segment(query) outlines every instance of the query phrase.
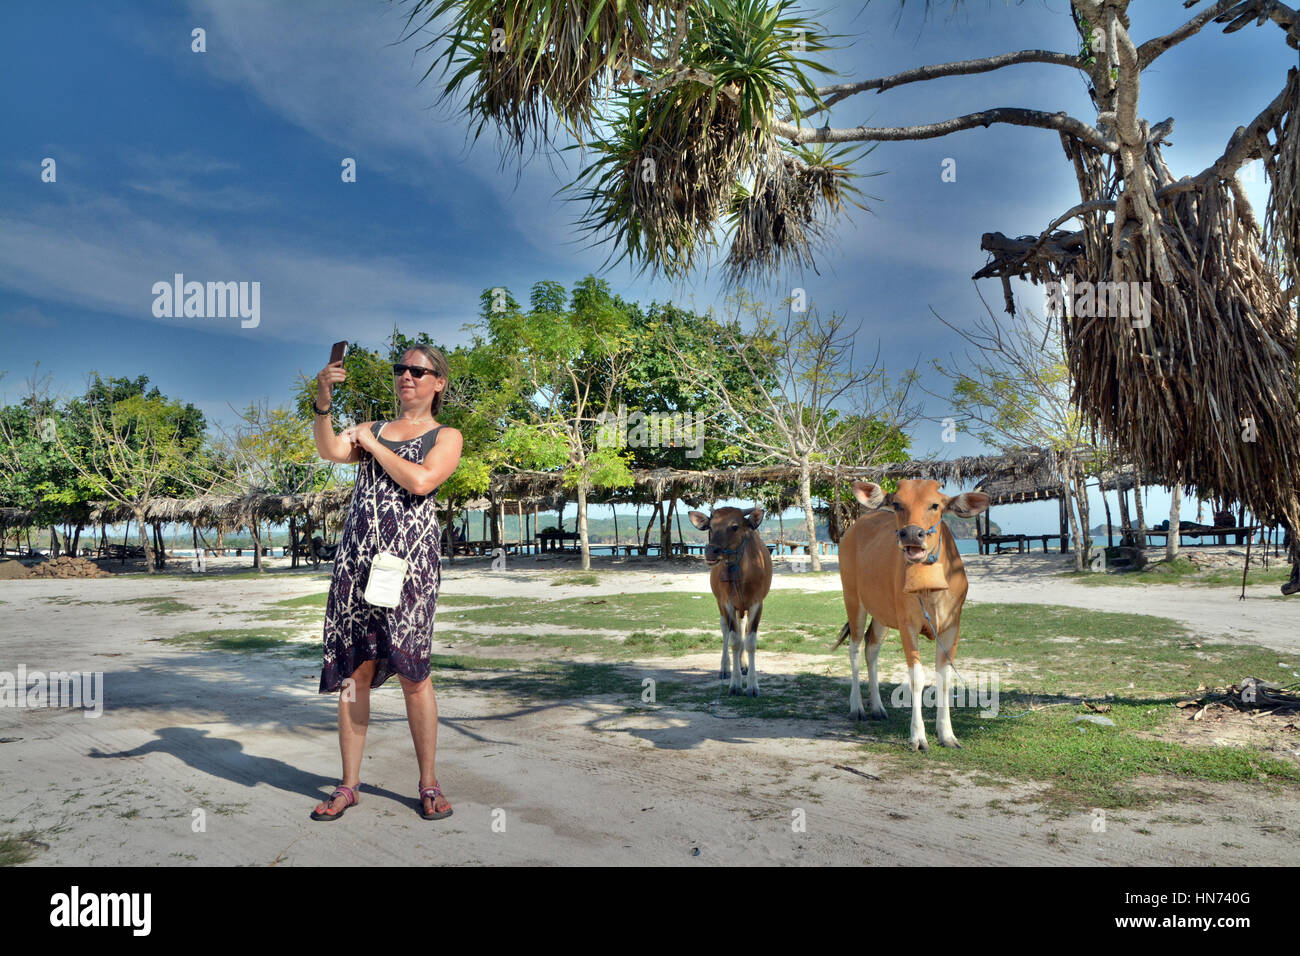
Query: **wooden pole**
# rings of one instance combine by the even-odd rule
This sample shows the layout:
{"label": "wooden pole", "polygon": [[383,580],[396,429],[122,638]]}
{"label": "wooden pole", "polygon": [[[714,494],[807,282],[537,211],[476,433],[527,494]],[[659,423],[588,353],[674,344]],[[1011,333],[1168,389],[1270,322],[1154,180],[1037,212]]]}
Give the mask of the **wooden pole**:
{"label": "wooden pole", "polygon": [[1113,547],[1112,519],[1108,501],[1105,491],[1104,484],[1099,481],[1101,494],[1106,515],[1107,531],[1107,547]]}
{"label": "wooden pole", "polygon": [[1062,495],[1058,502],[1059,506],[1058,512],[1060,539],[1060,553],[1064,554],[1067,553],[1068,535],[1068,520],[1066,514],[1066,501],[1064,489],[1062,487]]}
{"label": "wooden pole", "polygon": [[[686,553],[680,518],[680,511],[676,506],[676,497],[674,497],[674,514],[676,518],[676,522],[678,533],[678,539],[682,555]],[[674,496],[676,496],[676,489],[674,489]]]}

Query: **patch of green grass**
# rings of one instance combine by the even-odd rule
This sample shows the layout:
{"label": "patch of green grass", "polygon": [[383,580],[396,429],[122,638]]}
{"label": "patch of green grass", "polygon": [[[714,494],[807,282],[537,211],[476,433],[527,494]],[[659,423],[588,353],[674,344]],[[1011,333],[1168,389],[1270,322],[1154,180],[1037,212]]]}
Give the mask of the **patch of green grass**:
{"label": "patch of green grass", "polygon": [[[1123,586],[1160,584],[1218,586],[1241,585],[1242,570],[1230,568],[1203,571],[1186,557],[1178,557],[1172,561],[1162,560],[1149,563],[1140,571],[1127,571],[1108,568],[1105,572],[1065,572],[1061,575],[1081,584],[1092,586]],[[1290,567],[1281,561],[1278,567],[1271,567],[1267,570],[1252,568],[1247,577],[1247,584],[1282,583],[1289,579]]]}
{"label": "patch of green grass", "polygon": [[34,857],[39,846],[38,838],[39,833],[33,830],[18,834],[0,834],[0,866],[15,866],[26,862]]}
{"label": "patch of green grass", "polygon": [[699,632],[690,633],[678,631],[670,632],[653,632],[638,631],[627,636],[620,646],[625,653],[633,653],[647,657],[668,656],[680,656],[721,647],[721,632],[710,634]]}
{"label": "patch of green grass", "polygon": [[260,620],[275,620],[290,621],[307,626],[320,621],[320,615],[313,613],[310,609],[306,610],[300,609],[271,607],[273,608],[261,608],[245,612],[247,616]]}
{"label": "patch of green grass", "polygon": [[[1266,569],[1252,568],[1247,577],[1246,585],[1259,584],[1283,584],[1290,578],[1290,567],[1279,560],[1281,567],[1275,566]],[[1228,568],[1207,572],[1203,579],[1204,583],[1212,585],[1233,586],[1241,587],[1242,571]]]}
{"label": "patch of green grass", "polygon": [[568,572],[556,575],[550,583],[551,586],[595,586],[601,583],[600,575],[590,572]]}
{"label": "patch of green grass", "polygon": [[[1054,707],[1036,711],[1016,719],[982,719],[971,707],[951,710],[954,733],[963,744],[963,749],[941,748],[933,735],[933,710],[924,710],[931,750],[927,755],[906,751],[910,730],[908,709],[892,710],[888,721],[869,723],[867,732],[875,739],[862,747],[874,756],[892,755],[905,766],[947,766],[978,771],[1009,781],[1039,781],[1049,786],[1040,799],[1059,809],[1147,807],[1164,797],[1161,793],[1133,786],[1134,779],[1146,775],[1221,782],[1253,782],[1267,779],[1300,783],[1300,768],[1242,747],[1193,747],[1164,741],[1154,737],[1177,713],[1167,702],[1153,707],[1151,702],[1116,702],[1107,714],[1117,726],[1112,728],[1072,723],[1083,707]],[[1001,712],[1008,715],[1018,704],[1003,698]]]}
{"label": "patch of green grass", "polygon": [[188,612],[198,610],[194,606],[183,603],[167,597],[155,596],[157,597],[138,597],[109,602],[114,605],[137,605],[140,611],[157,615],[163,615]]}
{"label": "patch of green grass", "polygon": [[483,605],[492,606],[517,603],[518,599],[492,597],[478,595],[456,594],[440,594],[438,598],[438,604],[440,608],[446,607],[477,606]]}
{"label": "patch of green grass", "polygon": [[559,662],[520,666],[518,661],[461,658],[451,667],[439,663],[435,654],[435,666],[440,673],[434,678],[469,689],[503,693],[510,697],[544,700],[583,698],[612,694],[635,695],[638,701],[642,690],[641,679],[612,664],[604,663]]}
{"label": "patch of green grass", "polygon": [[328,592],[319,592],[282,600],[275,602],[275,607],[282,608],[325,608],[328,597]]}
{"label": "patch of green grass", "polygon": [[291,651],[293,656],[299,658],[317,657],[321,652],[320,645],[293,640],[300,632],[295,629],[286,628],[276,629],[247,628],[243,629],[215,629],[187,632],[162,640],[165,644],[194,644],[220,650],[243,652],[252,652],[278,649]]}

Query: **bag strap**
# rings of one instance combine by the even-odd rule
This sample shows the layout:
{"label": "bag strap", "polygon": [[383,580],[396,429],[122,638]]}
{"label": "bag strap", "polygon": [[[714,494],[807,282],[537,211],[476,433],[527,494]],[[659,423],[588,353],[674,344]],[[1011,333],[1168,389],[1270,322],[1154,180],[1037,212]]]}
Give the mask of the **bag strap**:
{"label": "bag strap", "polygon": [[[377,491],[379,484],[379,477],[378,472],[382,470],[378,464],[376,456],[372,455],[370,460],[372,468],[372,488],[371,501],[373,522],[377,551],[384,552],[379,534],[380,526],[377,511]],[[431,507],[427,509],[436,515],[436,509]],[[383,425],[381,425],[379,430],[381,433]],[[427,519],[425,529],[427,533]]]}

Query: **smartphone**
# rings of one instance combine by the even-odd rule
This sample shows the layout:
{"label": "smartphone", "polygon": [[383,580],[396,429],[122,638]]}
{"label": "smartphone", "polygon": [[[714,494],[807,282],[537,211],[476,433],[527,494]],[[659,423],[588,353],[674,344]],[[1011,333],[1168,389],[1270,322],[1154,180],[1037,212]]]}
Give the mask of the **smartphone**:
{"label": "smartphone", "polygon": [[344,341],[338,341],[332,347],[329,364],[332,365],[343,360],[348,342]]}

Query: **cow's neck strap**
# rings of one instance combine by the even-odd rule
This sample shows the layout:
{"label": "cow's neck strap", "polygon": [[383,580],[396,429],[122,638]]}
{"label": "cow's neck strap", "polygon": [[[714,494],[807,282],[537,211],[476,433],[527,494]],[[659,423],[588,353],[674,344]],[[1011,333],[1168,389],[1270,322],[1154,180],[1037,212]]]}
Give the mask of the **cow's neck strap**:
{"label": "cow's neck strap", "polygon": [[[934,551],[928,554],[923,563],[927,565],[933,565],[938,561],[939,555],[939,549],[937,546]],[[929,536],[937,534],[942,523],[941,523],[926,531],[926,535]]]}
{"label": "cow's neck strap", "polygon": [[741,577],[740,563],[743,557],[748,541],[749,536],[747,532],[743,537],[739,548],[733,549],[721,549],[720,554],[727,556],[735,556],[733,560],[727,561],[722,578],[724,582],[731,583],[734,590],[738,589]]}

